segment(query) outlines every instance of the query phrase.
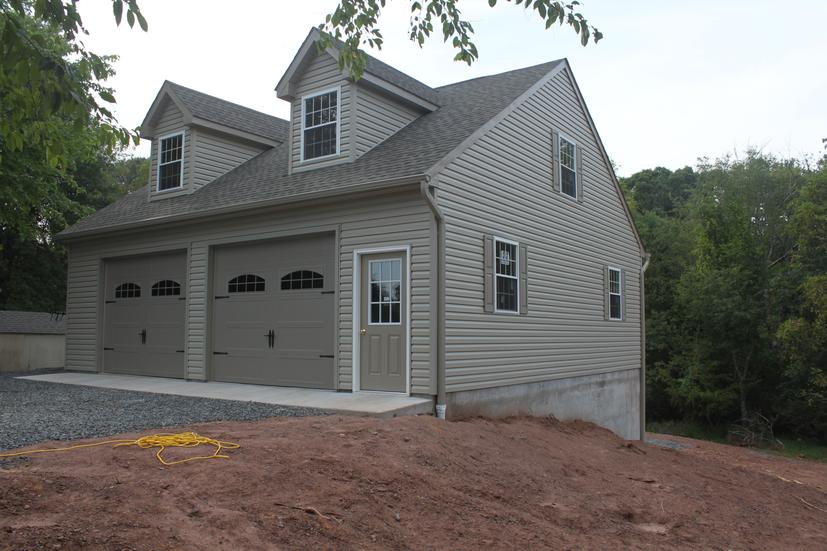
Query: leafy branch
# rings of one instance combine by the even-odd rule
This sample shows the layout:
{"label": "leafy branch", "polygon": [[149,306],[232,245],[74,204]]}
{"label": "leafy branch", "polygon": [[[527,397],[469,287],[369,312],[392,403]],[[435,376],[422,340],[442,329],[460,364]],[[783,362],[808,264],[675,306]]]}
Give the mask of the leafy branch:
{"label": "leafy branch", "polygon": [[[325,22],[318,27],[323,33],[319,46],[321,50],[330,47],[335,39],[339,44],[339,66],[342,71],[347,70],[353,78],[360,78],[367,62],[367,56],[362,49],[366,47],[382,49],[383,37],[378,25],[379,17],[388,0],[341,0],[334,11],[326,16]],[[458,5],[460,0],[414,0],[411,4],[409,39],[422,47],[437,28],[446,44],[449,40],[456,51],[454,59],[471,65],[480,56],[473,39],[474,29],[471,23],[463,18]],[[551,0],[503,0],[516,6],[534,10],[547,29],[556,24],[569,26],[579,35],[581,44],[586,47],[590,41],[596,44],[604,37],[578,10],[579,2],[574,0],[568,3]],[[487,0],[490,7],[494,7],[499,0]]]}

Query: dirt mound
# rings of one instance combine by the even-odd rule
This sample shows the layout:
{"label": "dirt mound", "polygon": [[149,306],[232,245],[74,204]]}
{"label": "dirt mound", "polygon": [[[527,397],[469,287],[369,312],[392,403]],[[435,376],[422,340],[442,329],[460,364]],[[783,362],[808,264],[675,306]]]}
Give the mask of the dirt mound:
{"label": "dirt mound", "polygon": [[143,549],[398,548],[669,548],[827,548],[827,465],[766,456],[745,450],[692,441],[692,447],[678,450],[626,442],[593,425],[536,419],[441,421],[428,417],[385,419],[326,417],[199,425],[185,428],[243,445],[228,461],[208,461],[163,468],[148,450],[98,448],[38,456],[0,470],[0,549]]}

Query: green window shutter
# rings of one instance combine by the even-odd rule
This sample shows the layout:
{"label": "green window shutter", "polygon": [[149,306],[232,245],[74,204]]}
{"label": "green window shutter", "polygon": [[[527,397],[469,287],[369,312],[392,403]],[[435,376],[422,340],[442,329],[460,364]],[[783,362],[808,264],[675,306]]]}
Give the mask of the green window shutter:
{"label": "green window shutter", "polygon": [[582,159],[581,148],[578,144],[575,148],[576,164],[576,194],[578,203],[583,201],[583,168]]}
{"label": "green window shutter", "polygon": [[560,137],[558,131],[554,130],[552,132],[552,183],[554,191],[560,191],[560,180],[559,149]]}
{"label": "green window shutter", "polygon": [[627,312],[626,307],[627,303],[626,294],[627,285],[626,284],[627,274],[627,270],[623,269],[625,270],[621,270],[621,293],[622,297],[621,304],[621,318],[624,322],[627,318]]}
{"label": "green window shutter", "polygon": [[608,269],[608,265],[603,265],[603,306],[604,320],[609,320],[609,292]]}
{"label": "green window shutter", "polygon": [[494,294],[494,243],[493,236],[485,234],[483,243],[484,249],[484,272],[483,276],[484,282],[484,311],[488,313],[493,313],[495,309],[494,306],[495,299]]}
{"label": "green window shutter", "polygon": [[520,245],[519,250],[519,259],[520,263],[519,270],[519,314],[524,315],[528,314],[527,295],[527,247],[524,245]]}

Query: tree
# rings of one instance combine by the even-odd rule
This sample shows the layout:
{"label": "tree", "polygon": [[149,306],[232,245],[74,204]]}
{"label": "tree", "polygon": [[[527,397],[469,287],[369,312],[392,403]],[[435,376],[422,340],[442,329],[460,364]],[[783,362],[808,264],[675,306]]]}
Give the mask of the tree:
{"label": "tree", "polygon": [[[119,126],[102,102],[114,103],[113,92],[102,83],[113,74],[110,57],[101,57],[85,50],[77,35],[85,33],[74,1],[50,0],[0,0],[0,164],[0,307],[45,310],[63,310],[65,305],[65,253],[54,241],[54,235],[65,227],[122,195],[123,191],[111,175],[116,148],[129,142],[134,134]],[[147,27],[133,0],[114,0],[112,4],[118,21],[126,4],[128,21]]]}
{"label": "tree", "polygon": [[[357,78],[361,76],[368,58],[362,48],[367,47],[382,49],[383,37],[378,25],[379,17],[388,0],[341,0],[335,10],[327,16],[320,28],[324,33],[320,45],[322,49],[329,47],[333,39],[343,42],[339,51],[339,67]],[[458,0],[412,0],[411,7],[409,38],[421,47],[438,27],[444,42],[450,41],[457,52],[454,59],[471,65],[478,57],[478,50],[472,39],[474,32],[473,25],[462,17]],[[586,46],[591,41],[596,43],[604,37],[599,30],[590,24],[584,16],[577,11],[579,4],[577,0],[567,3],[551,0],[503,0],[528,10],[533,10],[547,29],[555,24],[570,26],[579,36],[582,45]],[[497,5],[497,0],[487,0],[490,7]]]}

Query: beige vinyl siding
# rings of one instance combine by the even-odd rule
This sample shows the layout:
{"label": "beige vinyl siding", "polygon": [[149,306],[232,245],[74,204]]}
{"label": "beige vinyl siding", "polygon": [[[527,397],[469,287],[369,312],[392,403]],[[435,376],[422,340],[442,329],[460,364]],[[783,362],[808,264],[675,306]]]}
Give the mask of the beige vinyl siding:
{"label": "beige vinyl siding", "polygon": [[411,372],[413,393],[431,394],[435,392],[435,376],[431,354],[434,347],[432,339],[431,292],[432,216],[417,191],[357,200],[332,202],[314,207],[272,209],[184,225],[173,226],[69,244],[69,309],[67,337],[67,368],[89,371],[98,371],[98,323],[100,267],[104,258],[184,249],[188,249],[187,321],[186,365],[188,379],[206,379],[210,353],[208,315],[213,292],[210,288],[210,247],[214,245],[333,231],[338,232],[338,325],[337,348],[339,389],[350,389],[352,378],[352,299],[353,251],[358,248],[410,245],[412,274],[411,292],[412,312]]}
{"label": "beige vinyl siding", "polygon": [[[351,84],[339,70],[337,61],[326,52],[315,57],[304,70],[301,77],[295,88],[295,98],[291,103],[291,164],[292,170],[301,170],[302,168],[327,166],[349,160],[351,148],[351,127],[350,123],[351,109]],[[313,160],[301,163],[302,107],[302,97],[333,88],[341,86],[339,101],[339,131],[340,155],[336,157],[330,157],[323,160]]]}
{"label": "beige vinyl siding", "polygon": [[192,172],[193,178],[193,188],[197,189],[207,184],[265,150],[265,147],[245,142],[239,139],[226,136],[216,132],[200,128],[193,128],[191,135],[190,148],[193,154]]}
{"label": "beige vinyl siding", "polygon": [[355,156],[359,157],[412,122],[419,116],[419,112],[415,109],[402,104],[364,85],[358,85],[356,96],[356,114],[353,121],[354,129]]}
{"label": "beige vinyl siding", "polygon": [[[149,181],[151,198],[157,198],[182,194],[190,192],[191,180],[192,154],[191,142],[192,136],[190,128],[184,125],[182,113],[171,99],[166,98],[163,103],[162,112],[157,123],[154,128],[155,136],[151,144]],[[183,189],[176,191],[169,191],[161,193],[156,193],[158,172],[158,149],[161,138],[179,132],[184,132]]]}
{"label": "beige vinyl siding", "polygon": [[[444,169],[439,176],[439,201],[446,218],[446,379],[449,392],[640,368],[639,247],[617,192],[566,71],[560,72]],[[528,314],[520,316],[484,313],[483,304],[483,240],[486,233],[514,240],[528,248]],[[552,190],[551,137],[552,128],[572,137],[582,150],[583,203]],[[603,267],[607,264],[624,269],[627,311],[625,321],[604,321],[604,290]]]}

